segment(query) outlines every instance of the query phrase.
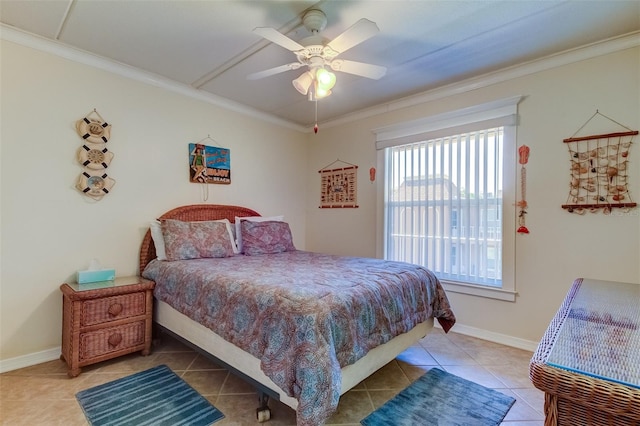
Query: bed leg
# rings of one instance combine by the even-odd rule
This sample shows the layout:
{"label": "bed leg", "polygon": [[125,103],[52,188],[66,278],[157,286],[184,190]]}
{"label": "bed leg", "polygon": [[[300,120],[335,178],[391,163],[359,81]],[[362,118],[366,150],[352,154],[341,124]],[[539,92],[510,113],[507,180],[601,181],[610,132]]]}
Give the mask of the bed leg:
{"label": "bed leg", "polygon": [[157,346],[161,344],[162,342],[162,338],[163,332],[161,327],[159,326],[154,322],[152,325],[152,346]]}
{"label": "bed leg", "polygon": [[271,412],[268,406],[269,397],[265,392],[258,391],[258,399],[259,407],[256,411],[257,419],[259,423],[263,423],[271,419]]}

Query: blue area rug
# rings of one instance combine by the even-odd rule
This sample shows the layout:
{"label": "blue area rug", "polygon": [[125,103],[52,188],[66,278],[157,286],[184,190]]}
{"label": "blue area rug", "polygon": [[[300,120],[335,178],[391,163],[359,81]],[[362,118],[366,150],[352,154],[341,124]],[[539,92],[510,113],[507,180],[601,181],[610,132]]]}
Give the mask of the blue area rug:
{"label": "blue area rug", "polygon": [[428,425],[451,426],[480,426],[499,425],[515,401],[515,399],[493,390],[451,374],[437,368],[433,368],[381,407],[362,420],[361,424],[365,426],[381,426],[386,425],[403,426]]}
{"label": "blue area rug", "polygon": [[96,426],[119,425],[141,426],[146,425],[171,425],[208,426],[225,417],[222,413],[165,365],[160,366],[79,392],[76,397],[91,425]]}

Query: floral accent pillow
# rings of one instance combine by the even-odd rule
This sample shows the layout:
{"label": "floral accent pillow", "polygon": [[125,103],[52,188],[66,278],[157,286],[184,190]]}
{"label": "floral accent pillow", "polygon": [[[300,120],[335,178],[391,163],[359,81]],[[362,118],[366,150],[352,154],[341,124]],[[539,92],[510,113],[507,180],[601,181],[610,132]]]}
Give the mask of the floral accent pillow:
{"label": "floral accent pillow", "polygon": [[271,254],[296,250],[292,240],[292,234],[288,223],[279,221],[263,221],[259,222],[247,221],[241,221],[241,228],[243,243],[243,251],[245,255],[252,255]]}
{"label": "floral accent pillow", "polygon": [[284,215],[279,216],[263,217],[264,216],[235,217],[235,241],[237,249],[236,253],[243,253],[242,241],[241,222],[244,221],[260,222],[265,221],[284,221]]}
{"label": "floral accent pillow", "polygon": [[225,222],[208,221],[196,222],[186,222],[170,219],[162,220],[161,227],[165,245],[166,256],[168,261],[203,258],[217,258],[233,256],[234,254],[233,246],[228,228]]}

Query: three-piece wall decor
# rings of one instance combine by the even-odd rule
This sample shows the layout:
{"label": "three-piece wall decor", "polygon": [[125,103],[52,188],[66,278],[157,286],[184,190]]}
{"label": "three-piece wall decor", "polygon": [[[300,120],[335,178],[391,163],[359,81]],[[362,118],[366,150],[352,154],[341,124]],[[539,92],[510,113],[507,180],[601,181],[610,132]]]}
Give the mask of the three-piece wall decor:
{"label": "three-piece wall decor", "polygon": [[95,109],[81,119],[76,122],[76,129],[78,134],[83,140],[83,144],[77,151],[77,161],[83,167],[83,171],[79,176],[76,183],[76,188],[85,195],[96,200],[101,200],[105,195],[109,193],[115,184],[115,180],[109,177],[105,171],[109,166],[114,155],[107,147],[110,137],[111,125],[105,121]]}

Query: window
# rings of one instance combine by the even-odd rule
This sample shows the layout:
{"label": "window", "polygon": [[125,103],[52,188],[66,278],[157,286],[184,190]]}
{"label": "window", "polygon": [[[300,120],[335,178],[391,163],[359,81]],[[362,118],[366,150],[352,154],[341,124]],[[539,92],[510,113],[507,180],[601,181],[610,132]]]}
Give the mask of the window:
{"label": "window", "polygon": [[[387,225],[385,255],[387,259],[410,262],[427,266],[442,279],[502,288],[502,267],[496,261],[502,257],[502,223],[495,218],[502,209],[503,127],[500,127],[386,148],[385,184],[386,192],[385,213]],[[459,254],[456,259],[451,256],[452,250]],[[458,214],[462,220],[458,223]]]}
{"label": "window", "polygon": [[384,171],[382,252],[385,259],[410,262],[425,266],[432,270],[449,290],[514,301],[515,293],[514,273],[515,209],[515,126],[518,97],[482,105],[405,124],[376,130],[377,146]]}

